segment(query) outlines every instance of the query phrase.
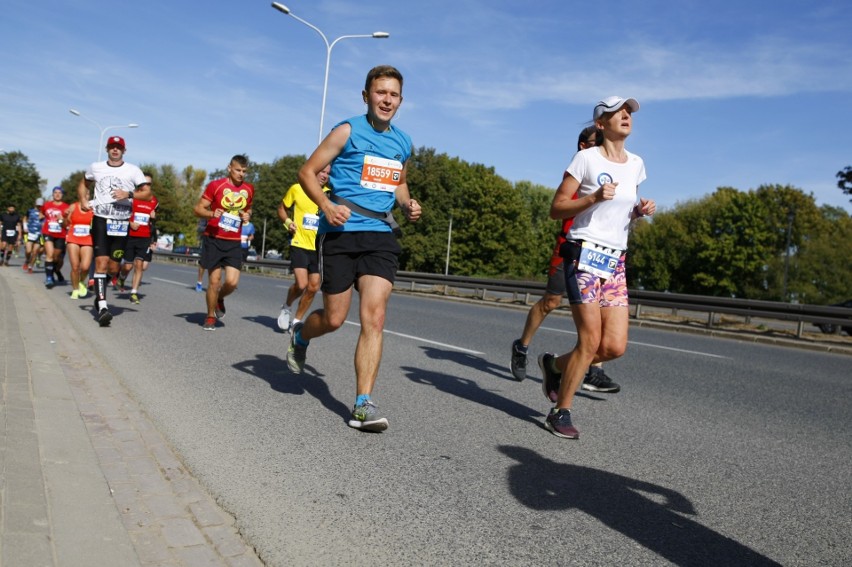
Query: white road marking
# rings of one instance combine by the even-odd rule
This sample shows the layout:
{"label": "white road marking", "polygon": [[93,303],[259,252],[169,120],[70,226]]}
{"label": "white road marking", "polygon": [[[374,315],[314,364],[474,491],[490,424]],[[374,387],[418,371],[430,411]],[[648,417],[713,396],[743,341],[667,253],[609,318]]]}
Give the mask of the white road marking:
{"label": "white road marking", "polygon": [[[453,345],[434,341],[420,337],[386,330],[384,330],[384,333],[398,336],[429,344],[435,345],[470,354],[475,355],[482,355],[486,353],[478,351],[467,349]],[[346,324],[360,327],[360,324],[355,322],[345,321]]]}
{"label": "white road marking", "polygon": [[[628,344],[631,344],[672,351],[714,358],[725,359],[732,359],[732,357],[682,349],[633,341],[628,341]],[[540,329],[561,333],[577,335],[575,331],[568,331],[563,329],[559,329],[547,327],[540,327]]]}
{"label": "white road marking", "polygon": [[154,277],[150,278],[150,279],[179,286],[194,289],[196,283],[191,283],[181,282],[165,279]]}

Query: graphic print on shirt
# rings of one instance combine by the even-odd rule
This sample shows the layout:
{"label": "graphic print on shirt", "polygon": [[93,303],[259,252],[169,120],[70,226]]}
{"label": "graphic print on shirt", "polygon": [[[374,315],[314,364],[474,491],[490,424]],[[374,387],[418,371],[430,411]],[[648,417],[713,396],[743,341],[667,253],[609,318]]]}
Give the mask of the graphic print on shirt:
{"label": "graphic print on shirt", "polygon": [[249,195],[247,190],[234,191],[225,187],[220,203],[221,208],[224,210],[219,220],[219,228],[224,231],[231,232],[235,232],[240,231],[241,221],[239,213],[247,207]]}
{"label": "graphic print on shirt", "polygon": [[130,198],[118,200],[116,196],[116,191],[132,192],[135,188],[132,181],[115,176],[107,175],[97,180],[95,184],[94,193],[97,199],[97,203],[92,207],[96,215],[101,217],[124,220],[129,219],[131,215],[132,206],[132,202]]}

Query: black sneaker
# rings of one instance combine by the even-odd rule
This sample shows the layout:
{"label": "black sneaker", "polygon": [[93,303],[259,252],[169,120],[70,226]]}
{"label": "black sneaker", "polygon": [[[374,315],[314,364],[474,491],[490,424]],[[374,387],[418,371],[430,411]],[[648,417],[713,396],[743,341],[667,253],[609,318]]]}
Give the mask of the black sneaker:
{"label": "black sneaker", "polygon": [[553,408],[546,418],[545,427],[558,437],[569,439],[579,439],[579,431],[573,425],[571,419],[571,413],[569,409],[561,409]]}
{"label": "black sneaker", "polygon": [[107,308],[101,308],[98,314],[97,319],[100,326],[103,327],[109,326],[113,316]]}
{"label": "black sneaker", "polygon": [[545,353],[539,356],[538,361],[539,366],[542,372],[542,390],[545,396],[552,402],[556,402],[561,381],[561,373],[552,369],[555,356],[550,353]]}
{"label": "black sneaker", "polygon": [[527,355],[526,350],[522,350],[522,345],[520,340],[515,340],[512,345],[511,359],[510,366],[512,374],[517,381],[522,381],[526,378]]}
{"label": "black sneaker", "polygon": [[585,376],[581,388],[584,390],[605,393],[616,393],[620,391],[620,385],[614,382],[609,378],[601,367],[591,365]]}

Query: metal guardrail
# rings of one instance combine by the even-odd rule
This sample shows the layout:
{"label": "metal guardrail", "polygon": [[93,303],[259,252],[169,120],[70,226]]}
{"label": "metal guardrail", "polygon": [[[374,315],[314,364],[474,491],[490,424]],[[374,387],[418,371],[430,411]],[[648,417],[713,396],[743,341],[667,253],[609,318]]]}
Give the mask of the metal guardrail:
{"label": "metal guardrail", "polygon": [[[634,309],[633,318],[641,319],[643,307],[661,308],[707,313],[707,327],[712,328],[716,323],[717,315],[724,314],[767,319],[797,322],[797,338],[802,338],[805,323],[833,325],[837,328],[852,328],[852,309],[841,307],[783,303],[779,302],[670,293],[629,289],[630,302]],[[523,304],[529,304],[533,296],[542,296],[545,291],[545,284],[541,282],[517,281],[399,271],[397,275],[397,285],[407,283],[410,291],[418,291],[418,286],[425,286],[438,290],[445,295],[449,295],[453,289],[471,289],[474,296],[484,301],[490,293],[512,293],[518,301],[517,295],[523,294]],[[245,262],[248,269],[269,269],[289,273],[290,262],[286,260],[257,259]],[[176,260],[196,261],[198,257],[157,251],[157,254]]]}

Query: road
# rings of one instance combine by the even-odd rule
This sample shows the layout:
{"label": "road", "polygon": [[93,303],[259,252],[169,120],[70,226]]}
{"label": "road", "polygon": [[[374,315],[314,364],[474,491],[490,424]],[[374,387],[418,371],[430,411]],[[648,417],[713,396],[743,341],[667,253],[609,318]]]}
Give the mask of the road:
{"label": "road", "polygon": [[355,304],[346,326],[310,346],[305,374],[292,376],[283,360],[288,337],[274,326],[289,280],[244,274],[238,292],[227,301],[228,314],[215,332],[203,332],[203,298],[193,291],[195,267],[156,262],[146,274],[141,305],[117,298],[112,328],[100,329],[90,317],[91,302],[69,302],[62,287],[50,291],[58,309],[103,355],[201,482],[235,518],[246,539],[270,566],[366,563],[397,565],[845,565],[852,563],[852,472],[852,380],[850,357],[642,328],[632,329],[627,355],[606,368],[623,389],[616,395],[579,395],[574,410],[580,441],[560,440],[541,427],[547,408],[534,358],[540,351],[566,351],[574,342],[572,319],[561,314],[548,319],[531,346],[530,376],[523,382],[513,381],[507,368],[510,343],[521,331],[525,310],[394,294],[386,323],[385,354],[374,398],[391,422],[383,434],[362,433],[345,426],[354,396],[352,360],[358,330]]}

